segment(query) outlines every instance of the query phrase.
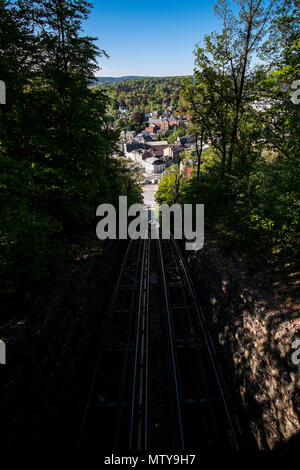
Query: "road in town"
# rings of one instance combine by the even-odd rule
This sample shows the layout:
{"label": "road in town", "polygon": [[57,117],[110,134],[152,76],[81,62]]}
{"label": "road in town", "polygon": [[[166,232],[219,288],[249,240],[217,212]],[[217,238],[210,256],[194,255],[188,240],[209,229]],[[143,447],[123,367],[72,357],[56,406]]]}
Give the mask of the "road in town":
{"label": "road in town", "polygon": [[151,205],[155,203],[155,199],[154,196],[158,188],[158,185],[156,184],[144,184],[146,185],[142,185],[142,192],[145,206],[146,205]]}

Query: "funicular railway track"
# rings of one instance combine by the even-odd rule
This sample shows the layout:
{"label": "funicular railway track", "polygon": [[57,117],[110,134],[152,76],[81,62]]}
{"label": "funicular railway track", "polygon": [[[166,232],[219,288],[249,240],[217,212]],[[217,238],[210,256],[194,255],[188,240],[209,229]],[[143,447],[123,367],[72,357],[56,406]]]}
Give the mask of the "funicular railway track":
{"label": "funicular railway track", "polygon": [[127,248],[108,314],[103,334],[82,422],[78,444],[79,448],[86,446],[107,449],[128,449],[132,444],[133,425],[129,424],[135,417],[137,379],[140,373],[140,361],[138,361],[141,324],[145,328],[144,289],[144,278],[147,240],[131,240]]}
{"label": "funicular railway track", "polygon": [[174,383],[174,392],[176,401],[178,432],[178,445],[183,449],[230,448],[239,449],[238,424],[229,404],[225,391],[225,386],[217,362],[213,344],[205,325],[205,320],[183,257],[175,240],[171,237],[171,240],[157,240],[168,325],[170,361]]}
{"label": "funicular railway track", "polygon": [[[151,451],[153,447],[157,450],[159,444],[155,443],[153,415],[164,414],[159,419],[165,422],[164,430],[165,436],[163,450],[174,451],[205,449],[209,446],[213,448],[239,448],[238,426],[228,403],[223,382],[217,365],[213,346],[205,326],[205,322],[189,275],[179,248],[174,240],[139,240],[130,240],[122,266],[106,322],[80,432],[79,446],[93,447],[104,450],[133,451]],[[166,344],[166,357],[154,358],[157,353],[151,346],[151,339],[154,333],[150,315],[158,315],[162,320],[162,339]],[[159,299],[154,299],[150,280],[152,255],[156,262],[159,275]],[[164,368],[162,375],[167,375],[164,393],[155,398],[157,386],[153,386],[159,367]],[[163,413],[156,408],[165,409]]]}

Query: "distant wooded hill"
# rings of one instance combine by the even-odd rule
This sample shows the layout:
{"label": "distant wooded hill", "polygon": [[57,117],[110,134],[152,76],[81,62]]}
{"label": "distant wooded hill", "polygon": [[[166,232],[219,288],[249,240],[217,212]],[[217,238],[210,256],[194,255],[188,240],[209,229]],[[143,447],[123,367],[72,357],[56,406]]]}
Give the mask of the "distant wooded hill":
{"label": "distant wooded hill", "polygon": [[[109,111],[115,122],[120,118],[119,108],[122,108],[130,113],[137,113],[141,114],[141,120],[145,120],[146,114],[157,111],[157,115],[161,115],[166,111],[167,107],[171,106],[171,112],[175,113],[178,112],[184,113],[183,107],[179,105],[180,97],[180,91],[182,87],[182,77],[177,76],[173,77],[146,77],[134,78],[124,77],[116,82],[100,82],[96,83],[95,88],[100,88],[104,89],[110,98]],[[99,78],[104,79],[104,77]]]}
{"label": "distant wooded hill", "polygon": [[109,83],[118,83],[120,82],[133,80],[140,79],[150,79],[154,78],[158,79],[171,78],[182,78],[178,76],[164,77],[160,77],[140,76],[123,76],[121,77],[96,77],[95,80],[96,84]]}
{"label": "distant wooded hill", "polygon": [[120,77],[96,77],[96,81],[99,83],[104,82],[120,82],[128,80],[132,80],[141,78],[145,78],[147,77],[137,76],[124,76]]}
{"label": "distant wooded hill", "polygon": [[180,93],[182,86],[182,77],[177,76],[175,77],[145,77],[123,80],[116,82],[100,82],[96,84],[95,89],[100,88],[109,96],[108,111],[109,117],[115,129],[122,130],[134,130],[140,132],[148,126],[149,113],[155,113],[152,117],[158,117],[165,113],[165,117],[172,115],[174,116],[185,113],[185,109],[180,100]]}

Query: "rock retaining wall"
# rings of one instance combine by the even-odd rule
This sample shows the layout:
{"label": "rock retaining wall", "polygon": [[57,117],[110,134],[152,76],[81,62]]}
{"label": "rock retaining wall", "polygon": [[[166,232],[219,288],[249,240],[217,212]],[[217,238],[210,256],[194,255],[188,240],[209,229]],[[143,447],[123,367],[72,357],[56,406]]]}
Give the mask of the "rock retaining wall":
{"label": "rock retaining wall", "polygon": [[292,363],[291,356],[293,351],[291,347],[293,341],[300,338],[300,324],[299,313],[272,300],[267,292],[260,292],[255,289],[246,273],[231,264],[215,245],[208,245],[196,253],[186,252],[186,259],[214,341],[232,394],[241,404],[241,409],[260,449],[273,449],[287,444],[294,445],[299,438],[300,426],[300,367]]}

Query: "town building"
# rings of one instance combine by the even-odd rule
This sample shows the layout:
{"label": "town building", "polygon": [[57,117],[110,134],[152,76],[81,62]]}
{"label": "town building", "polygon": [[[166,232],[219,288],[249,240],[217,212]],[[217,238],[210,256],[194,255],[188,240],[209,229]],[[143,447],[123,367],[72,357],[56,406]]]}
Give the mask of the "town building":
{"label": "town building", "polygon": [[150,157],[152,158],[147,158],[147,159],[143,161],[143,168],[144,166],[146,172],[152,174],[158,173],[162,173],[165,169],[166,168],[166,164],[161,160],[154,157]]}

